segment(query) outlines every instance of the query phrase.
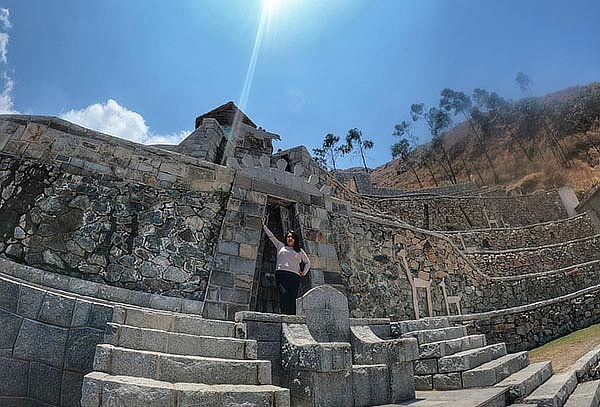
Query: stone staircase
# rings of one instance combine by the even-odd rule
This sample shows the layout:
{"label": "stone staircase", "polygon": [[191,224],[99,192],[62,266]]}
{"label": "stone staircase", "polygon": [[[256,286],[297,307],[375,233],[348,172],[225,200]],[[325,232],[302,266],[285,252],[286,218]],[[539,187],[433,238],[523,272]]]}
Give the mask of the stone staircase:
{"label": "stone staircase", "polygon": [[[419,359],[414,363],[415,385],[417,391],[425,392],[485,388],[491,387],[507,389],[505,405],[528,405],[542,407],[579,406],[600,406],[600,381],[578,383],[576,372],[570,371],[553,375],[551,362],[542,362],[530,364],[527,352],[507,353],[505,343],[487,344],[484,335],[469,335],[465,326],[451,326],[448,320],[442,317],[392,323],[392,332],[394,336],[417,339],[419,348]],[[485,403],[480,406],[494,405],[498,404]]]}
{"label": "stone staircase", "polygon": [[94,361],[94,371],[84,377],[81,407],[135,407],[248,406],[283,407],[289,406],[289,390],[271,385],[271,365],[269,361],[257,360],[257,344],[255,340],[235,339],[235,323],[227,321],[208,320],[197,316],[130,308],[117,308],[113,320],[107,327],[104,342],[97,346]]}

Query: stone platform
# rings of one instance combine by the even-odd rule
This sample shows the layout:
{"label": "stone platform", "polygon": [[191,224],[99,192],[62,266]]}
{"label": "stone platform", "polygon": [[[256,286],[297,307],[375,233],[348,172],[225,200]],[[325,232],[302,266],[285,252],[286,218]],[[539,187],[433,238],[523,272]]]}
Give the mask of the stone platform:
{"label": "stone platform", "polygon": [[507,388],[482,388],[480,389],[469,389],[445,391],[418,391],[414,400],[409,401],[399,404],[387,405],[382,407],[402,406],[421,407],[504,407],[507,405],[506,398]]}

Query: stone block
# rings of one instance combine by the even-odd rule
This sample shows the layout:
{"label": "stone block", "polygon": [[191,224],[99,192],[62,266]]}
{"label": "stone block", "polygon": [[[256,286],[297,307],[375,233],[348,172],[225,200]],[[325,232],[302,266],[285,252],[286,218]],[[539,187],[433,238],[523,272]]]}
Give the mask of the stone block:
{"label": "stone block", "polygon": [[19,285],[8,281],[2,281],[2,283],[0,286],[0,309],[14,313],[17,311],[17,306],[19,298]]}
{"label": "stone block", "polygon": [[74,307],[73,313],[73,317],[71,323],[71,327],[81,327],[88,326],[89,322],[90,313],[92,308],[92,303],[85,301],[77,300]]}
{"label": "stone block", "polygon": [[167,352],[168,333],[164,331],[130,327],[128,326],[119,326],[119,347],[158,352]]}
{"label": "stone block", "polygon": [[97,344],[101,343],[103,338],[103,331],[91,328],[75,328],[70,330],[67,342],[65,354],[64,367],[67,369],[86,373],[92,370],[95,349]]}
{"label": "stone block", "polygon": [[151,381],[143,379],[138,379],[127,382],[119,382],[107,381],[103,384],[102,393],[102,406],[109,406],[146,407],[175,407],[175,398],[173,395],[173,390],[172,385],[162,385],[155,381]]}
{"label": "stone block", "polygon": [[62,374],[60,369],[54,368],[42,363],[32,362],[30,366],[29,381],[29,397],[42,401],[51,405],[58,405],[60,402]]}
{"label": "stone block", "polygon": [[314,392],[314,406],[351,406],[353,402],[352,385],[352,375],[346,371],[339,371],[337,372],[317,372],[313,373]]}
{"label": "stone block", "polygon": [[5,396],[22,397],[26,397],[28,394],[29,368],[29,362],[21,360],[0,357],[0,395]]}
{"label": "stone block", "polygon": [[389,365],[390,377],[391,401],[396,403],[403,401],[415,399],[415,387],[413,365],[411,361],[408,362],[396,363]]}
{"label": "stone block", "polygon": [[227,315],[227,309],[225,304],[219,302],[205,301],[203,312],[203,316],[207,318],[214,319],[226,319]]}
{"label": "stone block", "polygon": [[260,359],[273,360],[281,358],[281,344],[279,340],[275,342],[265,341],[257,341],[257,357]]}
{"label": "stone block", "polygon": [[67,371],[63,371],[62,379],[61,392],[61,406],[68,407],[79,407],[82,395],[82,387],[83,375],[73,372]]}
{"label": "stone block", "polygon": [[433,388],[436,390],[457,390],[462,388],[461,373],[457,372],[458,373],[453,373],[439,374],[433,375]]}
{"label": "stone block", "polygon": [[221,401],[221,393],[214,391],[209,391],[207,387],[204,392],[199,390],[198,386],[188,383],[176,383],[174,386],[177,399],[177,407],[211,407],[213,406],[218,407],[222,406]]}
{"label": "stone block", "polygon": [[68,329],[61,328],[26,319],[22,323],[14,348],[14,356],[23,359],[38,361],[46,363],[53,366],[62,368],[68,334]]}
{"label": "stone block", "polygon": [[258,246],[254,245],[246,244],[240,244],[239,249],[239,256],[243,258],[254,260],[257,258]]}
{"label": "stone block", "polygon": [[14,314],[7,312],[3,310],[0,310],[0,349],[9,349],[13,348],[16,339],[21,325],[22,319],[18,316]]}
{"label": "stone block", "polygon": [[106,323],[112,321],[113,308],[109,306],[101,304],[93,303],[92,304],[89,319],[89,326],[94,328],[101,329],[105,329]]}
{"label": "stone block", "polygon": [[[141,351],[137,351],[126,349],[112,347],[110,350],[111,356],[111,364],[110,373],[114,375],[124,375],[149,378],[155,378],[157,374],[158,355],[156,353]],[[103,346],[110,346],[108,345],[100,345]]]}
{"label": "stone block", "polygon": [[181,299],[179,298],[162,295],[154,294],[150,295],[149,307],[151,308],[168,311],[180,312],[181,307],[180,303]]}
{"label": "stone block", "polygon": [[419,359],[414,361],[414,370],[416,375],[430,375],[438,373],[437,359],[433,358],[434,359]]}
{"label": "stone block", "polygon": [[111,366],[112,350],[113,348],[109,346],[97,346],[95,350],[93,366],[93,370],[101,372],[105,372],[107,373],[111,371]]}
{"label": "stone block", "polygon": [[209,284],[216,286],[227,287],[233,287],[234,283],[234,275],[228,272],[224,272],[213,270],[210,275],[210,279]]}
{"label": "stone block", "polygon": [[281,323],[273,323],[253,321],[246,321],[246,334],[248,339],[253,339],[259,341],[268,341],[272,342],[279,341],[281,337]]}
{"label": "stone block", "polygon": [[229,255],[236,256],[240,255],[240,244],[236,242],[232,241],[227,241],[221,240],[218,244],[218,252],[221,253]]}
{"label": "stone block", "polygon": [[65,327],[70,327],[71,325],[75,303],[74,299],[61,296],[50,293],[46,293],[41,306],[39,316],[39,321],[58,326]]}
{"label": "stone block", "polygon": [[390,388],[389,371],[387,365],[371,365],[359,366],[353,366],[352,371],[353,386],[352,387],[354,402],[354,406],[358,407],[387,404],[390,400]]}
{"label": "stone block", "polygon": [[246,259],[238,257],[230,257],[230,271],[233,273],[241,273],[254,275],[256,264],[255,260]]}
{"label": "stone block", "polygon": [[250,291],[245,289],[235,288],[230,288],[222,287],[220,294],[221,301],[244,304],[249,304],[250,298]]}
{"label": "stone block", "polygon": [[417,376],[414,376],[415,385],[415,389],[418,391],[424,391],[433,390],[433,376],[431,375],[421,376],[415,375]]}

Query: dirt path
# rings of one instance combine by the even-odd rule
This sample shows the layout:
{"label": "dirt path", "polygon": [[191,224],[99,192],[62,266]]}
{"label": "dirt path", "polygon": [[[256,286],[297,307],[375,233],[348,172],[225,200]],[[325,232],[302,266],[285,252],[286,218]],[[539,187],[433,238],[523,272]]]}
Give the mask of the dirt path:
{"label": "dirt path", "polygon": [[575,362],[579,358],[599,344],[600,344],[600,323],[562,337],[548,343],[542,346],[529,351],[529,357],[531,363],[540,361],[551,360],[554,372],[556,373],[564,371],[571,367]]}

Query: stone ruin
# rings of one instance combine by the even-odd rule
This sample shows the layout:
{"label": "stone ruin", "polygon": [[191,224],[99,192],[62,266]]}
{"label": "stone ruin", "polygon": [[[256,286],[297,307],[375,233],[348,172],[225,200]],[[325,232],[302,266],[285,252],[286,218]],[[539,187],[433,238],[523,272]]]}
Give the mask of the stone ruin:
{"label": "stone ruin", "polygon": [[[417,191],[392,191],[370,185],[363,174],[331,174],[318,166],[303,146],[273,153],[273,143],[279,136],[260,128],[231,102],[196,118],[195,130],[178,145],[145,146],[99,133],[51,116],[0,115],[0,406],[209,406],[368,405],[395,403],[414,398],[424,406],[470,400],[466,405],[509,405],[523,400],[541,405],[556,405],[585,396],[597,382],[589,381],[591,364],[585,372],[554,374],[550,363],[530,364],[524,351],[581,328],[600,322],[600,243],[596,194],[580,204],[568,188],[512,197],[495,188],[469,184]],[[265,213],[276,235],[289,228],[297,229],[314,267],[302,283],[297,316],[280,315],[274,276],[275,252],[260,229]]]}

